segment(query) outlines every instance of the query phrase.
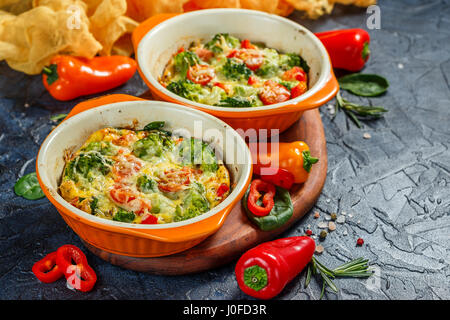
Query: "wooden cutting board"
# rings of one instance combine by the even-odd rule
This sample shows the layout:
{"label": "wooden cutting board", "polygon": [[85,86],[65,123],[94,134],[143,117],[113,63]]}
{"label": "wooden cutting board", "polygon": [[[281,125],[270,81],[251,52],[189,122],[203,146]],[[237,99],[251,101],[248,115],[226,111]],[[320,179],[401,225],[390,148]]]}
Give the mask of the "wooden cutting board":
{"label": "wooden cutting board", "polygon": [[281,135],[280,141],[287,142],[298,140],[303,140],[309,145],[312,155],[319,158],[319,162],[313,166],[307,182],[301,185],[295,185],[290,192],[294,208],[294,213],[289,222],[277,230],[262,232],[248,220],[240,202],[232,210],[221,229],[201,243],[186,251],[169,256],[152,258],[136,258],[109,253],[84,242],[85,246],[93,253],[106,261],[123,268],[155,274],[178,275],[200,272],[214,268],[230,262],[238,257],[247,250],[262,242],[273,239],[294,224],[308,212],[318,199],[326,179],[327,169],[327,159],[326,142],[322,122],[318,109],[305,112],[302,118]]}

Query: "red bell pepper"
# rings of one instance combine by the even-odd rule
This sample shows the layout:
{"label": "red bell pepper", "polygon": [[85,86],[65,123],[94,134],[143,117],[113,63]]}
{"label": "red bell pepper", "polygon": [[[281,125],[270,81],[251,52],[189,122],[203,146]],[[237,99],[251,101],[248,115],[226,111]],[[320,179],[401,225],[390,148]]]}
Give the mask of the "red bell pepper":
{"label": "red bell pepper", "polygon": [[260,176],[261,180],[271,183],[275,185],[286,189],[290,189],[294,183],[295,179],[294,175],[289,171],[285,169],[279,168],[273,168],[267,169],[273,171],[269,173],[264,173],[264,167],[258,164],[253,164],[253,173]]}
{"label": "red bell pepper", "polygon": [[[248,198],[247,206],[250,211],[257,216],[265,216],[269,214],[272,209],[274,205],[274,198],[276,191],[275,186],[272,184],[259,179],[256,179],[251,182]],[[262,201],[262,206],[256,203],[261,196],[260,191],[265,192]]]}
{"label": "red bell pepper", "polygon": [[333,68],[339,68],[351,71],[358,71],[362,69],[369,58],[370,52],[369,46],[370,42],[370,36],[364,29],[344,29],[343,30],[339,30],[314,33],[319,38],[326,48],[329,54]]}
{"label": "red bell pepper", "polygon": [[73,245],[63,245],[56,251],[56,262],[64,274],[69,285],[78,290],[85,292],[90,291],[96,283],[97,279],[96,273],[94,271],[89,265],[86,257],[82,251],[77,247]]}
{"label": "red bell pepper", "polygon": [[80,96],[102,92],[114,88],[127,82],[134,74],[137,68],[137,64],[134,59],[124,56],[113,56],[95,57],[91,59],[64,55],[60,55],[52,58],[49,65],[43,69],[42,81],[45,87],[55,99],[63,101],[71,100]]}
{"label": "red bell pepper", "polygon": [[261,244],[244,253],[237,263],[235,270],[236,279],[242,291],[250,296],[262,299],[271,299],[280,293],[286,285],[289,282],[300,273],[311,260],[313,256],[315,248],[315,242],[310,237],[302,236],[298,236],[274,240]]}
{"label": "red bell pepper", "polygon": [[51,283],[63,277],[63,273],[60,267],[56,263],[56,252],[52,252],[39,261],[34,264],[32,268],[32,271],[38,279],[42,282],[47,283]]}

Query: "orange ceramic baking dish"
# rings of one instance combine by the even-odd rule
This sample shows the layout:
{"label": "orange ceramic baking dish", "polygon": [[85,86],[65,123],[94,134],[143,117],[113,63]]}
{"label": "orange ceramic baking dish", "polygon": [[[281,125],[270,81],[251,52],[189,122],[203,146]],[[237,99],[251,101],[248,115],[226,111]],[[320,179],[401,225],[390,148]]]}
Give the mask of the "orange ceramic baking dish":
{"label": "orange ceramic baking dish", "polygon": [[[288,19],[258,11],[239,9],[211,9],[196,11],[178,15],[172,14],[164,14],[153,16],[139,25],[133,33],[132,37],[140,74],[155,97],[167,101],[185,105],[207,112],[223,120],[236,129],[277,129],[282,132],[299,119],[305,110],[316,108],[324,104],[335,96],[339,88],[327,51],[319,39],[306,28]],[[192,41],[200,39],[208,40],[216,33],[228,33],[243,39],[265,43],[266,47],[274,48],[283,52],[293,52],[301,54],[310,66],[309,79],[309,90],[304,94],[294,99],[281,103],[265,106],[249,108],[232,108],[212,106],[194,102],[176,95],[162,86],[158,81],[167,63],[180,46],[187,47]]]}
{"label": "orange ceramic baking dish", "polygon": [[[208,114],[194,109],[159,101],[148,101],[126,95],[110,95],[80,103],[69,114],[67,118],[50,133],[44,141],[38,154],[36,168],[39,182],[46,196],[57,209],[68,225],[86,242],[105,251],[122,255],[137,257],[152,257],[168,255],[191,248],[218,230],[233,207],[242,197],[248,186],[252,172],[251,155],[244,141],[232,128],[222,121]],[[231,175],[232,190],[230,194],[221,204],[202,215],[184,221],[165,224],[149,225],[122,223],[97,217],[80,210],[66,202],[58,192],[58,187],[64,167],[64,154],[69,150],[73,151],[79,148],[91,133],[101,128],[110,126],[119,127],[133,126],[140,128],[152,121],[165,121],[169,130],[187,130],[195,137],[201,138],[217,147]]]}

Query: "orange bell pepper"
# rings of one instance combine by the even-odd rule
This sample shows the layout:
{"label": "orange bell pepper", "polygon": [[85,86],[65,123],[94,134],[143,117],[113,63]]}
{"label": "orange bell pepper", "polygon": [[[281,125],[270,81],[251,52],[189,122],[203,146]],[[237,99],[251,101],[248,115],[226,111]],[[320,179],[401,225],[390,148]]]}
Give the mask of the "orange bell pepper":
{"label": "orange bell pepper", "polygon": [[136,60],[125,56],[113,56],[95,57],[91,59],[64,55],[60,55],[52,58],[49,66],[44,68],[42,78],[44,86],[55,99],[63,101],[71,100],[80,96],[102,92],[121,85],[129,80],[134,74],[137,68]]}
{"label": "orange bell pepper", "polygon": [[318,162],[318,158],[312,157],[308,146],[304,141],[296,141],[295,142],[285,143],[268,143],[266,148],[262,148],[262,143],[250,143],[249,146],[252,156],[254,164],[254,168],[257,170],[261,170],[261,168],[281,168],[287,170],[293,174],[295,179],[294,183],[303,183],[308,179],[309,173],[313,164]]}

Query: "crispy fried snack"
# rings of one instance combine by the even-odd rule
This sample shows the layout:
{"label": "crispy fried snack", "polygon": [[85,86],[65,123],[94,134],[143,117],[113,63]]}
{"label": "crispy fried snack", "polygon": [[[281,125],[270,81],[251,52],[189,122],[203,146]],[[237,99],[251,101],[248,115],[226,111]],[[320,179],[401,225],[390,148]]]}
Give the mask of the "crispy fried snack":
{"label": "crispy fried snack", "polygon": [[[6,60],[9,66],[14,69],[29,74],[37,74],[41,72],[43,67],[48,64],[51,58],[58,54],[66,54],[91,58],[98,54],[104,55],[117,54],[130,56],[133,52],[130,35],[138,23],[125,15],[127,8],[126,0],[32,0],[32,9],[16,15],[0,10],[0,60]],[[17,11],[13,7],[16,2],[12,0],[0,0],[0,8]]]}
{"label": "crispy fried snack", "polygon": [[376,3],[376,0],[0,0],[0,60],[6,60],[10,67],[28,74],[37,74],[41,72],[43,67],[48,64],[52,57],[58,54],[66,54],[91,58],[97,54],[104,55],[116,54],[130,56],[133,52],[130,35],[138,23],[158,13],[180,13],[184,11],[211,8],[244,8],[264,11],[270,13],[286,16],[296,9],[305,12],[306,16],[314,19],[331,12],[335,3],[368,6]]}

